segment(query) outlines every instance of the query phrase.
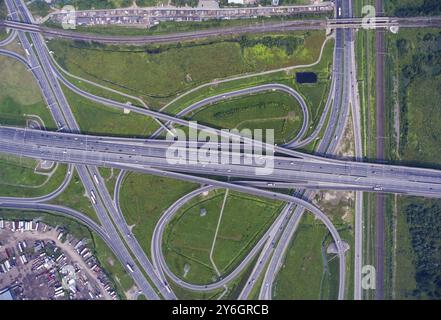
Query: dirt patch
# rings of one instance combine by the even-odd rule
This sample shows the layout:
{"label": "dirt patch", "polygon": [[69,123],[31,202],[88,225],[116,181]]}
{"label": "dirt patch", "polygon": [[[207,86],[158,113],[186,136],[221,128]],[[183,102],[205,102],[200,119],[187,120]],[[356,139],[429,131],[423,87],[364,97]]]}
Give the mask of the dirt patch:
{"label": "dirt patch", "polygon": [[343,136],[338,145],[337,144],[336,154],[343,157],[347,158],[348,157],[354,157],[355,155],[355,145],[354,141],[355,139],[353,129],[352,118],[353,117],[349,116],[349,120],[346,123]]}
{"label": "dirt patch", "polygon": [[395,100],[393,113],[394,115],[394,133],[396,146],[395,153],[396,151],[396,155],[400,160],[400,151],[399,153],[400,147],[400,112],[399,95],[398,90],[399,92],[399,81],[398,77],[394,77],[393,80],[393,90],[392,94]]}
{"label": "dirt patch", "polygon": [[320,191],[314,200],[314,203],[328,215],[336,217],[337,216],[341,218],[345,222],[349,224],[353,223],[353,216],[354,214],[353,205],[355,197],[355,192],[349,191]]}
{"label": "dirt patch", "polygon": [[128,300],[137,300],[139,294],[139,290],[137,286],[135,285],[128,290],[124,292]]}
{"label": "dirt patch", "polygon": [[113,267],[114,266],[114,262],[112,258],[108,258],[107,261],[109,264],[109,265]]}

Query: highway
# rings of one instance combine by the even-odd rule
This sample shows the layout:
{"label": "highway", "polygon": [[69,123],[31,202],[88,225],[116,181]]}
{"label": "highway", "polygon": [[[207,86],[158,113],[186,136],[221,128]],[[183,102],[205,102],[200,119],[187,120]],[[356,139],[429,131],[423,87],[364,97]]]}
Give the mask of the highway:
{"label": "highway", "polygon": [[[268,230],[269,233],[265,244],[258,258],[258,261],[255,265],[246,283],[238,297],[239,300],[246,300],[250,295],[256,284],[256,281],[264,271],[267,266],[268,262],[272,256],[276,247],[276,244],[279,240],[284,230],[286,230],[288,222],[291,221],[290,218],[291,212],[294,206],[293,204],[289,203],[283,209],[278,218]],[[269,296],[268,300],[272,298]]]}
{"label": "highway", "polygon": [[[181,41],[195,40],[210,37],[232,35],[248,33],[259,33],[282,32],[301,30],[315,30],[334,29],[361,28],[363,21],[359,18],[354,19],[338,20],[325,20],[321,19],[301,20],[291,20],[282,22],[257,24],[246,26],[241,26],[209,29],[171,34],[138,36],[115,36],[85,33],[68,30],[44,27],[37,25],[21,22],[16,19],[0,21],[0,27],[7,27],[13,29],[25,31],[32,33],[40,33],[47,37],[53,38],[55,37],[73,40],[92,41],[108,44],[115,44],[120,43],[137,45],[148,43],[163,43]],[[388,28],[391,26],[396,26],[404,28],[437,27],[441,26],[441,17],[411,17],[401,18],[389,17],[383,17],[375,21],[377,28]]]}
{"label": "highway", "polygon": [[[363,192],[356,190],[355,199],[354,247],[354,300],[362,300],[362,289],[361,285],[363,248]],[[358,92],[358,84],[356,75],[355,46],[353,40],[350,44],[350,60],[352,73],[350,71],[351,105],[351,109],[354,139],[355,157],[356,161],[363,161],[363,149],[361,133],[362,132],[361,121],[361,113],[360,98]]]}
{"label": "highway", "polygon": [[[30,43],[25,35],[21,32],[19,32],[20,41],[28,56],[29,62],[34,74],[37,78],[45,100],[59,128],[72,128],[73,131],[79,132],[78,126],[61,89],[60,86],[55,78],[47,58],[46,52],[42,43],[44,43],[39,34],[32,33],[30,36],[33,46]],[[92,204],[100,221],[108,233],[110,237],[114,241],[113,245],[119,252],[119,256],[125,258],[123,264],[129,274],[131,274],[141,291],[150,299],[155,299],[159,298],[136,265],[119,236],[114,226],[107,213],[106,207],[103,203],[100,196]],[[83,165],[78,165],[76,168],[80,178],[83,182],[85,189],[90,191],[95,190],[101,195],[104,189],[101,185],[96,188],[92,179],[92,174],[99,175],[97,169],[91,168],[87,168]],[[26,23],[32,23],[33,19],[29,12],[22,1],[5,0],[9,12],[12,19],[18,20],[18,11]],[[133,265],[133,273],[127,268],[127,264]],[[45,67],[43,68],[40,64],[39,59]],[[34,52],[34,47],[37,52],[36,56]],[[94,171],[92,173],[88,170]]]}
{"label": "highway", "polygon": [[[325,117],[322,117],[323,120]],[[317,130],[316,132],[318,132]],[[328,105],[329,105],[329,104],[328,103]],[[334,115],[335,115],[335,114],[334,113]],[[323,121],[322,122],[323,124]]]}
{"label": "highway", "polygon": [[[329,122],[325,130],[323,137],[318,146],[317,152],[325,155],[334,154],[337,145],[329,146],[332,140],[340,141],[343,131],[339,128],[345,126],[345,121],[339,121],[340,116],[346,114],[345,110],[347,101],[342,101],[341,95],[343,80],[343,70],[344,47],[345,43],[343,37],[348,35],[339,28],[336,32],[336,44],[334,50],[334,54],[333,73],[332,77],[333,81],[327,103],[332,103],[333,107],[330,116]],[[261,299],[272,299],[272,287],[289,245],[300,220],[304,212],[303,207],[297,207],[291,216],[289,222],[289,227],[285,228],[271,258],[271,260],[265,274],[259,295]],[[343,19],[350,16],[352,10],[350,1],[337,1],[335,7],[337,19]],[[315,196],[315,192],[309,190],[304,193],[305,198],[311,199]],[[345,280],[340,273],[340,287]],[[339,293],[338,299],[343,299],[345,294]],[[252,278],[257,278],[260,274],[252,274]],[[297,188],[297,185],[292,186]],[[246,296],[241,297],[246,299]],[[340,9],[342,14],[339,13]]]}
{"label": "highway", "polygon": [[[360,131],[360,121],[352,28],[360,27],[360,20],[353,19],[351,2],[347,0],[337,1],[337,8],[343,8],[343,16],[333,20],[295,21],[257,26],[205,30],[201,32],[139,37],[117,37],[85,34],[37,26],[22,1],[5,0],[13,21],[0,21],[0,25],[15,29],[9,38],[0,43],[7,43],[17,35],[27,54],[26,58],[1,48],[0,54],[16,59],[27,66],[37,80],[46,102],[61,132],[51,132],[0,126],[0,152],[69,164],[69,170],[62,184],[48,195],[30,199],[0,198],[0,206],[16,206],[24,209],[49,210],[43,202],[52,199],[63,191],[69,183],[75,166],[103,227],[99,228],[124,266],[128,263],[134,266],[134,272],[130,272],[138,286],[149,299],[159,299],[158,295],[137,266],[136,260],[165,299],[177,299],[166,280],[167,276],[184,288],[201,291],[223,287],[243,270],[262,248],[261,254],[240,297],[247,298],[258,276],[268,264],[260,294],[260,299],[271,299],[272,285],[287,248],[305,209],[317,216],[328,228],[337,246],[340,264],[339,285],[339,299],[344,299],[345,283],[345,258],[342,243],[337,231],[324,213],[310,203],[317,189],[357,190],[355,234],[355,300],[360,297],[361,238],[362,204],[361,191],[441,197],[441,172],[436,170],[360,162],[362,153]],[[85,92],[68,81],[55,66],[41,35],[109,43],[113,42],[134,43],[178,41],[218,35],[258,32],[327,28],[335,28],[334,67],[330,93],[318,125],[311,136],[304,138],[308,128],[309,115],[306,103],[297,91],[279,84],[257,86],[214,96],[198,102],[183,110],[175,116],[121,103]],[[274,152],[275,157],[250,155],[240,152],[232,155],[238,157],[240,163],[228,164],[194,161],[171,163],[167,153],[175,142],[149,139],[130,139],[82,135],[60,86],[59,81],[76,93],[91,100],[114,108],[125,109],[171,123],[190,126],[189,121],[180,118],[203,107],[225,99],[272,90],[288,93],[299,102],[303,113],[303,127],[294,139],[282,147],[262,144]],[[218,281],[207,285],[196,285],[184,282],[170,271],[162,254],[162,235],[167,224],[181,205],[202,191],[214,188],[225,188],[288,202],[281,214],[236,269]],[[156,227],[152,244],[152,264],[129,229],[119,206],[119,192],[123,173],[118,177],[113,200],[96,166],[119,168],[187,180],[202,184],[202,188],[180,199],[165,212]],[[351,109],[352,110],[357,162],[332,159],[344,132]],[[441,25],[441,19],[436,18],[384,18],[378,21],[382,28],[394,25],[403,27]],[[317,150],[318,156],[287,149],[306,145],[317,137],[330,114],[323,138]],[[203,143],[188,142],[177,145],[177,150],[190,157],[198,152]],[[230,139],[239,138],[244,144],[256,141],[204,126],[198,127]],[[298,188],[309,190],[295,197],[263,189]],[[80,213],[53,207],[52,208],[81,221]],[[223,182],[195,175],[227,177],[230,182]],[[225,154],[222,143],[211,146],[221,150],[217,156]],[[264,166],[274,158],[274,170]],[[154,138],[162,132],[162,128],[155,133]],[[19,22],[19,13],[25,22]],[[29,40],[23,32],[29,32]],[[257,171],[266,173],[256,176]]]}
{"label": "highway", "polygon": [[56,189],[49,193],[45,195],[37,197],[24,198],[10,197],[0,197],[0,202],[13,201],[17,201],[30,203],[47,202],[54,199],[63,193],[71,181],[73,176],[73,170],[74,166],[69,164],[68,167],[66,175],[63,181],[62,182]]}
{"label": "highway", "polygon": [[[140,272],[124,246],[123,242],[119,240],[119,235],[107,213],[108,212],[114,221],[117,228],[130,249],[135,255],[140,264],[149,277],[157,286],[162,295],[170,299],[175,299],[173,293],[165,289],[161,282],[156,276],[151,264],[146,257],[142,249],[136,240],[132,237],[128,236],[128,228],[126,224],[122,224],[117,211],[105,186],[104,182],[98,170],[93,167],[76,166],[79,175],[82,180],[86,190],[90,190],[91,195],[94,191],[98,194],[98,199],[92,203],[96,210],[101,222],[105,227],[110,236],[125,254],[126,258],[124,266],[128,263],[134,267],[134,278],[140,288],[149,299],[157,299],[158,295]],[[44,70],[49,70],[47,74],[50,83],[62,110],[62,114],[67,119],[63,125],[63,119],[59,119],[60,128],[70,128],[79,133],[79,128],[61,89],[54,75],[52,66],[49,62],[48,51],[43,41],[35,34],[30,34],[33,40],[39,56],[45,66]],[[18,1],[19,6],[23,16],[30,16],[22,2]],[[31,21],[30,17],[27,21]]]}
{"label": "highway", "polygon": [[[223,101],[237,97],[270,91],[278,91],[283,92],[289,95],[299,103],[303,115],[302,120],[302,127],[293,139],[286,144],[289,144],[299,140],[306,134],[309,124],[309,112],[308,107],[304,99],[297,91],[290,87],[282,84],[267,84],[250,87],[243,89],[228,92],[209,97],[194,103],[176,114],[176,116],[181,118],[195,112],[199,109],[216,103],[217,102]],[[161,126],[150,138],[156,138],[165,130]],[[168,128],[170,122],[165,124]]]}
{"label": "highway", "polygon": [[[43,58],[45,58],[44,55]],[[46,58],[47,58],[47,57],[46,56]],[[44,59],[43,60],[44,62]],[[32,67],[32,69],[33,69],[33,68]],[[38,75],[37,76],[38,78]],[[46,95],[45,96],[46,98]],[[64,126],[63,125],[63,127],[64,127]],[[75,127],[75,126],[74,125],[74,127]]]}
{"label": "highway", "polygon": [[[309,211],[322,221],[328,229],[337,247],[339,254],[339,267],[340,273],[339,294],[339,298],[342,299],[344,295],[345,279],[345,258],[342,240],[332,223],[322,211],[306,200],[288,195],[270,191],[253,188],[253,187],[238,185],[226,182],[174,172],[170,172],[151,168],[144,168],[140,166],[122,166],[121,169],[133,170],[137,170],[155,175],[164,176],[176,179],[190,181],[204,185],[208,185],[220,188],[225,188],[274,200],[278,200],[299,205],[303,207]],[[152,243],[158,244],[156,249],[152,247],[152,251],[156,250],[153,255],[155,259],[160,259],[154,262],[155,264],[162,263],[164,270],[174,279],[173,275],[164,261],[160,262],[163,258],[162,254],[158,253],[161,251],[160,244],[160,238],[163,236],[157,236]],[[200,291],[210,290],[219,286],[219,282],[205,285],[196,285],[187,283],[177,278],[175,278],[179,285],[189,289]],[[162,216],[162,219],[173,213],[172,209],[177,209],[180,205],[179,200],[177,204],[171,206],[167,214]],[[242,269],[244,267],[239,267],[235,270]]]}
{"label": "highway", "polygon": [[278,230],[280,225],[286,218],[286,212],[279,215],[274,223],[265,233],[235,269],[215,282],[205,285],[196,285],[185,282],[185,281],[171,272],[166,263],[162,250],[162,241],[165,229],[168,224],[181,207],[194,198],[205,192],[207,192],[215,189],[216,188],[210,185],[200,188],[180,198],[165,211],[156,225],[152,238],[151,249],[154,264],[157,270],[160,270],[164,279],[166,275],[180,285],[192,290],[203,291],[208,291],[221,288],[237,277],[249,264],[263,246],[267,243],[269,238],[271,238],[273,233]]}
{"label": "highway", "polygon": [[[273,182],[295,183],[299,181],[307,181],[323,183],[331,183],[341,185],[370,186],[373,192],[398,193],[413,195],[422,195],[439,197],[441,189],[441,172],[437,170],[373,163],[364,163],[345,160],[337,160],[317,157],[319,161],[303,158],[297,158],[265,155],[263,156],[246,153],[227,153],[238,162],[224,165],[218,161],[209,161],[198,159],[192,161],[191,157],[201,149],[190,147],[187,143],[182,144],[174,141],[169,142],[178,150],[187,155],[188,160],[181,161],[182,153],[176,158],[169,151],[170,145],[166,144],[151,143],[143,139],[128,139],[120,138],[118,142],[114,142],[111,138],[60,132],[53,132],[0,126],[0,151],[6,153],[38,159],[48,160],[65,163],[82,164],[109,167],[116,167],[133,165],[158,168],[171,171],[246,179]],[[267,167],[265,161],[274,161],[274,168]],[[217,151],[218,156],[222,155],[224,151]],[[132,144],[135,140],[139,140],[137,145]],[[262,170],[261,176],[255,174]]]}
{"label": "highway", "polygon": [[[376,60],[375,73],[376,88],[375,97],[375,111],[376,123],[375,127],[376,141],[376,159],[381,160],[385,160],[385,141],[386,119],[386,104],[385,95],[386,83],[384,73],[386,60],[385,56],[387,52],[385,35],[383,30],[375,30],[375,62]],[[375,296],[377,300],[384,300],[384,287],[385,239],[385,215],[386,199],[384,195],[378,194],[375,198],[375,257],[376,283]],[[383,12],[383,0],[375,0],[376,7],[381,16]]]}
{"label": "highway", "polygon": [[12,30],[5,39],[1,40],[0,43],[0,47],[2,46],[6,46],[10,44],[15,39],[17,35],[17,31],[16,30]]}

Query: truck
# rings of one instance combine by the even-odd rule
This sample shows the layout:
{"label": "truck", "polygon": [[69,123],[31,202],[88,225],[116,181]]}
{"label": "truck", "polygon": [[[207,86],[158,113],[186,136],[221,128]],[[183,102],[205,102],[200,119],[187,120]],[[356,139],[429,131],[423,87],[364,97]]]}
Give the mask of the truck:
{"label": "truck", "polygon": [[99,181],[96,174],[93,174],[94,181],[95,181],[97,185],[99,185]]}
{"label": "truck", "polygon": [[129,271],[133,273],[134,271],[134,270],[131,264],[129,263],[126,264],[126,265]]}
{"label": "truck", "polygon": [[93,204],[96,205],[96,203],[97,203],[95,194],[93,190],[90,191],[91,195],[90,197]]}
{"label": "truck", "polygon": [[374,186],[374,191],[383,191],[383,187],[379,185],[375,185],[377,186]]}

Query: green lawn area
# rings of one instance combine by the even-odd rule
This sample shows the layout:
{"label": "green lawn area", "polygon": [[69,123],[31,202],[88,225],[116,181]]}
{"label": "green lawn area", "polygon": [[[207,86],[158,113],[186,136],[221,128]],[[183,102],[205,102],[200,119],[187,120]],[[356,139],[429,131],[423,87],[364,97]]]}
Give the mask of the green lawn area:
{"label": "green lawn area", "polygon": [[389,16],[408,16],[431,15],[439,15],[441,12],[441,3],[437,0],[387,0],[389,1],[384,1],[385,11]]}
{"label": "green lawn area", "polygon": [[96,235],[94,235],[93,240],[95,247],[95,252],[98,259],[102,265],[104,269],[110,276],[112,278],[120,297],[125,298],[125,292],[132,288],[135,283],[123,266],[102,239]]}
{"label": "green lawn area", "polygon": [[396,262],[396,283],[395,290],[397,299],[405,299],[411,297],[411,293],[416,289],[414,254],[409,226],[406,215],[403,211],[406,207],[406,203],[410,202],[404,198],[399,198],[400,207],[397,217],[397,225]]}
{"label": "green lawn area", "polygon": [[163,212],[173,203],[181,197],[195,189],[197,185],[190,183],[172,179],[143,174],[131,173],[126,174],[121,188],[120,201],[121,209],[129,226],[134,226],[132,230],[135,236],[148,256],[150,256],[150,251],[151,237],[156,224]]}
{"label": "green lawn area", "polygon": [[224,288],[218,289],[213,291],[205,292],[201,292],[189,290],[183,288],[175,284],[174,283],[173,281],[169,280],[169,283],[177,297],[182,300],[215,300],[224,292]]}
{"label": "green lawn area", "polygon": [[[4,1],[1,1],[0,4],[0,19],[5,19],[7,15],[7,9]],[[4,30],[3,28],[2,31]]]}
{"label": "green lawn area", "polygon": [[86,192],[82,183],[76,171],[75,171],[69,185],[67,187],[63,192],[63,193],[50,202],[56,204],[69,207],[74,209],[85,214],[91,218],[96,222],[100,224],[99,220],[88,197],[86,196]]}
{"label": "green lawn area", "polygon": [[[211,96],[217,95],[236,90],[259,85],[271,83],[280,83],[294,88],[302,95],[308,107],[310,115],[310,127],[308,132],[313,131],[317,123],[320,118],[326,101],[330,83],[329,79],[332,63],[333,41],[328,41],[324,48],[322,59],[316,66],[294,70],[289,72],[276,72],[264,75],[248,77],[243,79],[234,80],[203,87],[181,97],[168,105],[165,111],[171,114],[175,114],[194,103]],[[318,73],[318,80],[317,84],[300,85],[294,82],[295,71],[310,71]],[[221,101],[217,104],[225,109],[225,104],[236,107],[231,103]],[[249,101],[252,99],[243,97],[234,100],[243,101]],[[211,106],[208,106],[203,109],[210,113]],[[211,123],[215,124],[212,117]],[[262,93],[262,95],[268,95],[268,93]],[[283,96],[278,93],[277,96]]]}
{"label": "green lawn area", "polygon": [[0,28],[0,41],[1,41],[7,38],[8,34],[9,33],[7,33],[5,28]]}
{"label": "green lawn area", "polygon": [[409,86],[407,94],[409,105],[407,116],[409,132],[408,130],[407,140],[402,152],[402,157],[410,161],[419,161],[428,163],[438,167],[441,164],[439,159],[441,154],[439,139],[441,132],[441,92],[439,89],[441,82],[441,74],[435,77],[418,79]]}
{"label": "green lawn area", "polygon": [[281,0],[280,2],[279,0],[279,5],[285,6],[292,5],[306,5],[311,3],[311,1],[309,0]]}
{"label": "green lawn area", "polygon": [[32,15],[36,16],[45,17],[51,10],[50,5],[44,0],[34,0],[33,2],[28,5],[29,10],[31,11]]}
{"label": "green lawn area", "polygon": [[293,139],[301,128],[303,120],[303,115],[300,106],[296,100],[286,93],[274,92],[264,92],[258,94],[235,98],[204,107],[198,110],[194,113],[188,115],[189,119],[198,121],[203,124],[214,126],[218,128],[236,128],[240,130],[247,128],[252,130],[255,129],[274,129],[276,143],[282,143]]}
{"label": "green lawn area", "polygon": [[312,32],[294,32],[287,34],[260,36],[255,35],[206,40],[173,44],[151,45],[141,47],[119,46],[107,46],[60,40],[50,40],[49,45],[50,49],[54,52],[54,56],[63,68],[77,75],[123,91],[133,95],[140,96],[153,108],[161,106],[176,95],[200,84],[216,79],[244,73],[271,69],[293,65],[310,63],[317,59],[324,36],[322,31]]}
{"label": "green lawn area", "polygon": [[440,163],[441,150],[439,146],[439,138],[441,131],[441,93],[439,89],[441,82],[441,71],[437,66],[441,60],[441,53],[438,46],[441,41],[441,34],[439,30],[423,29],[408,29],[389,37],[389,45],[399,52],[393,61],[396,67],[392,74],[396,74],[394,80],[399,82],[400,130],[400,141],[399,156],[401,160],[418,165],[422,165],[434,167],[439,167]]}
{"label": "green lawn area", "polygon": [[237,300],[238,297],[242,289],[245,285],[257,261],[257,256],[246,266],[243,271],[238,274],[234,279],[227,284],[227,289],[226,293],[224,287],[219,289],[207,292],[198,292],[184,289],[175,284],[169,279],[168,279],[171,286],[173,290],[179,299],[188,300]]}
{"label": "green lawn area", "polygon": [[[51,6],[61,9],[65,5],[72,5],[78,10],[103,9],[122,8],[131,6],[135,2],[132,0],[59,0],[55,1],[51,1]],[[44,0],[33,0],[29,6],[29,8],[33,14],[37,14],[41,16],[45,16],[50,8],[49,4]],[[146,1],[138,0],[137,3],[140,4]],[[152,3],[156,2],[156,0],[151,0]]]}
{"label": "green lawn area", "polygon": [[[0,77],[0,124],[7,125],[25,127],[28,119],[40,119],[48,129],[54,129],[55,125],[48,110],[45,106],[38,87],[31,73],[29,73],[23,65],[9,58],[4,57],[0,57],[0,70],[2,70],[2,77]],[[56,188],[62,181],[66,172],[66,165],[60,165],[49,179],[44,175],[36,174],[34,171],[38,161],[31,159],[3,154],[0,157],[1,168],[0,173],[0,183],[1,195],[6,196],[32,197],[46,194]]]}
{"label": "green lawn area", "polygon": [[34,171],[37,165],[38,161],[28,158],[18,157],[5,154],[0,154],[0,162],[1,166],[0,175],[0,185],[7,186],[26,188],[37,188],[41,187],[48,181],[49,177],[45,175],[35,173]]}
{"label": "green lawn area", "polygon": [[273,288],[273,294],[275,299],[301,300],[306,299],[317,300],[321,298],[321,286],[324,269],[324,258],[322,254],[322,243],[325,239],[328,233],[326,227],[320,222],[315,220],[311,214],[305,214],[302,218],[292,240],[286,255],[285,261],[280,269]]}
{"label": "green lawn area", "polygon": [[7,57],[0,56],[0,70],[2,70],[2,75],[0,78],[0,122],[4,125],[24,126],[26,123],[27,115],[34,115],[41,118],[48,129],[54,129],[55,125],[47,108],[46,107],[37,84],[31,73],[27,71],[25,67],[19,62]]}
{"label": "green lawn area", "polygon": [[17,197],[38,197],[49,193],[57,188],[62,182],[67,172],[67,166],[60,163],[50,177],[34,173],[34,169],[37,163],[35,160],[29,158],[17,157],[5,154],[0,154],[0,196]]}
{"label": "green lawn area", "polygon": [[98,169],[100,173],[106,184],[106,186],[112,198],[113,198],[116,181],[117,178],[121,170],[113,168],[108,168],[100,167]]}
{"label": "green lawn area", "polygon": [[431,199],[412,197],[401,197],[399,201],[399,211],[398,216],[403,216],[398,221],[399,225],[398,239],[397,258],[397,282],[396,286],[397,298],[418,299],[440,299],[441,295],[441,285],[439,280],[441,276],[441,272],[439,266],[439,262],[441,258],[441,237],[439,232],[441,224],[440,214],[441,210],[441,201],[438,199]]}
{"label": "green lawn area", "polygon": [[[172,221],[168,225],[164,234],[163,245],[164,256],[170,269],[178,276],[189,282],[203,284],[212,282],[217,277],[209,259],[209,254],[218,221],[220,210],[223,202],[224,194],[221,190],[212,192],[207,196],[200,196],[187,203],[178,213]],[[206,216],[200,217],[200,211],[206,209]],[[185,276],[185,268],[189,269]]]}
{"label": "green lawn area", "polygon": [[[395,161],[412,165],[436,168],[441,168],[440,158],[441,154],[439,146],[441,97],[439,88],[441,84],[441,71],[438,67],[441,61],[441,54],[439,47],[441,40],[441,35],[438,29],[409,29],[400,31],[397,35],[388,34],[388,45],[391,49],[390,61],[391,69],[389,83],[395,84],[397,97],[388,101],[393,108],[393,103],[398,103],[399,109],[399,138]],[[432,269],[433,265],[439,263],[440,249],[438,236],[441,223],[438,218],[440,205],[438,201],[430,199],[411,197],[398,197],[396,257],[395,292],[397,298],[424,299],[438,299],[441,295],[438,268]]]}
{"label": "green lawn area", "polygon": [[[215,190],[206,195],[200,195],[182,207],[167,227],[164,237],[163,249],[165,253],[166,260],[172,271],[177,275],[192,283],[208,283],[213,281],[217,276],[209,257],[221,208],[225,195],[225,190]],[[281,209],[281,203],[265,200],[235,192],[230,192],[227,198],[213,253],[213,260],[221,274],[226,274],[232,271],[269,226]],[[200,215],[204,209],[206,210],[206,216]]]}
{"label": "green lawn area", "polygon": [[82,97],[65,88],[64,92],[82,132],[95,135],[120,136],[145,138],[155,131],[160,126],[151,118],[143,115],[132,113],[126,114],[121,110],[102,105]]}

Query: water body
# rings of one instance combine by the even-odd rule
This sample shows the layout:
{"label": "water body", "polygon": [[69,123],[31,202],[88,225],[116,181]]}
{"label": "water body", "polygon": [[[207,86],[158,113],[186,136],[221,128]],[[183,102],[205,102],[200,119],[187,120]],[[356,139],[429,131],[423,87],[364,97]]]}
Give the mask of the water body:
{"label": "water body", "polygon": [[317,81],[317,74],[313,72],[297,72],[296,75],[296,82],[300,84],[311,83],[316,83]]}

